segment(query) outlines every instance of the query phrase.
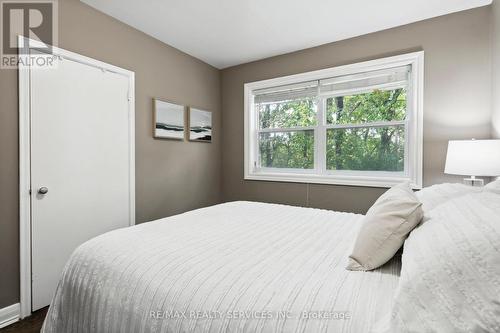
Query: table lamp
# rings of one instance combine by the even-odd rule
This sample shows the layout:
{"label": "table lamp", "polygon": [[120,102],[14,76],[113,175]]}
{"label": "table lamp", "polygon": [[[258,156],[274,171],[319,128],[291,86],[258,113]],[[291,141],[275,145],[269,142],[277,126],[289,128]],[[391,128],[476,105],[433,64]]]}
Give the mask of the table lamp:
{"label": "table lamp", "polygon": [[465,178],[464,182],[473,186],[480,186],[484,185],[484,180],[475,178],[478,176],[489,177],[496,176],[500,176],[500,140],[473,140],[455,140],[449,141],[445,169],[445,174],[464,175],[470,176],[470,178]]}

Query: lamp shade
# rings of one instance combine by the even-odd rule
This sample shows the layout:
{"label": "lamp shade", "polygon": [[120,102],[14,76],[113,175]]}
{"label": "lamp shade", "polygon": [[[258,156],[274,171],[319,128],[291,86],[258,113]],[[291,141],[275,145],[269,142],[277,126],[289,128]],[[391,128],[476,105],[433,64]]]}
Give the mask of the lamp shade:
{"label": "lamp shade", "polygon": [[500,140],[458,140],[454,141],[449,141],[445,169],[445,173],[450,174],[474,176],[500,176]]}

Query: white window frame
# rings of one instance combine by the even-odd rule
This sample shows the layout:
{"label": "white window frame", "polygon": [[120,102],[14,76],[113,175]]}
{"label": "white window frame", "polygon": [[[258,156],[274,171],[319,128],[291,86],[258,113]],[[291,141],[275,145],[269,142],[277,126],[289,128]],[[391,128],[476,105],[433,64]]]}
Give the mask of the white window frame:
{"label": "white window frame", "polygon": [[[423,151],[423,101],[424,79],[424,51],[412,53],[352,64],[293,75],[248,83],[244,84],[244,180],[251,180],[327,184],[380,187],[390,187],[408,180],[414,189],[422,189]],[[316,153],[319,145],[326,145],[326,129],[342,127],[352,128],[358,125],[333,125],[325,123],[325,106],[318,102],[318,126],[286,129],[258,129],[258,116],[254,107],[254,91],[286,85],[347,75],[357,74],[403,66],[411,66],[411,73],[408,86],[407,115],[406,120],[388,122],[372,123],[368,126],[362,124],[358,127],[371,127],[400,124],[405,126],[405,172],[326,170],[326,157]],[[308,129],[315,129],[315,169],[308,170],[279,168],[258,168],[257,163],[259,157],[258,146],[258,132],[282,132]]]}

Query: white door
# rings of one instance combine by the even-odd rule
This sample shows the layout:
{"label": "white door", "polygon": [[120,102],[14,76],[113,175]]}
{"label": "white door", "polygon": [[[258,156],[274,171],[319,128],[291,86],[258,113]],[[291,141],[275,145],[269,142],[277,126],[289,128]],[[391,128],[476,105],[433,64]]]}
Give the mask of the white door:
{"label": "white door", "polygon": [[129,108],[129,77],[65,58],[59,60],[56,69],[31,69],[31,135],[32,275],[32,311],[49,305],[65,264],[76,247],[95,236],[117,228],[129,226],[132,222],[130,196],[132,187],[130,175],[133,138],[130,129],[130,119],[133,115]]}

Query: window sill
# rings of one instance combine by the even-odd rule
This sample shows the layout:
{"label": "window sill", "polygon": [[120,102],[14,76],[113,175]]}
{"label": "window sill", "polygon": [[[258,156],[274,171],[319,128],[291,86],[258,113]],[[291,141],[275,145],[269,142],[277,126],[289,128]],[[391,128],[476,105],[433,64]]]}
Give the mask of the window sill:
{"label": "window sill", "polygon": [[415,189],[421,189],[422,185],[408,177],[403,175],[399,176],[375,176],[335,175],[298,174],[294,173],[279,173],[260,172],[256,173],[245,174],[244,180],[261,181],[286,182],[319,184],[340,185],[367,187],[389,188],[402,182],[409,181],[412,188]]}

